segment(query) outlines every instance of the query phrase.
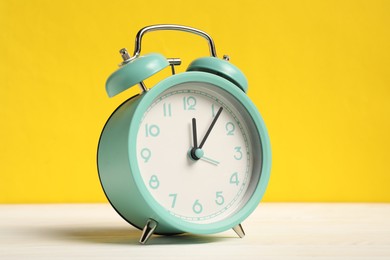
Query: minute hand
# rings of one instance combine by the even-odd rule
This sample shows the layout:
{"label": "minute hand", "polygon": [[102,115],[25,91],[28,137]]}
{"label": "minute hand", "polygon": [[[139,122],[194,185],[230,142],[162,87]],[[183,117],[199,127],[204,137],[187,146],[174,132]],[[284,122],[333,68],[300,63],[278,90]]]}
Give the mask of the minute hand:
{"label": "minute hand", "polygon": [[198,148],[202,148],[210,133],[219,117],[223,109],[223,107],[220,107],[210,126],[207,131],[200,144]]}

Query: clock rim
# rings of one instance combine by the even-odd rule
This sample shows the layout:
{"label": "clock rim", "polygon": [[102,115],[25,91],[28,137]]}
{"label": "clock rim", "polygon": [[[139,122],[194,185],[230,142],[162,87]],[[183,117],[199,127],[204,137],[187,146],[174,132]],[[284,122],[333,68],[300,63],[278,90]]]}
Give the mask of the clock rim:
{"label": "clock rim", "polygon": [[[154,211],[151,217],[155,220],[167,223],[179,230],[196,234],[208,234],[221,232],[229,229],[241,223],[254,211],[260,202],[264,194],[270,178],[271,156],[271,151],[268,133],[263,120],[259,112],[253,103],[245,93],[235,85],[229,81],[219,76],[204,72],[192,71],[194,72],[185,72],[171,76],[158,83],[146,93],[143,96],[134,112],[129,129],[128,144],[128,152],[130,167],[135,184],[151,210]],[[156,98],[167,89],[177,85],[191,82],[195,82],[208,83],[216,86],[230,93],[246,109],[253,122],[256,127],[262,150],[263,161],[261,167],[260,175],[260,179],[252,194],[244,206],[234,214],[220,221],[209,223],[195,223],[186,221],[172,215],[161,205],[156,201],[148,190],[142,178],[138,165],[136,146],[137,136],[142,119],[145,112]]]}

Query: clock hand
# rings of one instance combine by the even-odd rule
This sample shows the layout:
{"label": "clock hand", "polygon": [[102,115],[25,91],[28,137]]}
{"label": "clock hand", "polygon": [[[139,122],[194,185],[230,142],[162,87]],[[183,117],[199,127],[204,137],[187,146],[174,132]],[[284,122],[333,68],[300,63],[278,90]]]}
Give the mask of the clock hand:
{"label": "clock hand", "polygon": [[[220,107],[217,113],[207,131],[198,148],[197,143],[197,136],[196,123],[196,119],[192,117],[192,122],[193,142],[194,145],[190,152],[191,159],[198,160],[204,157],[203,155],[204,153],[202,149],[203,146],[209,135],[220,115],[224,107]],[[217,165],[220,163],[216,161],[209,158],[204,158],[204,160],[214,164]]]}
{"label": "clock hand", "polygon": [[217,166],[220,162],[217,161],[208,157],[204,156],[200,158],[202,160],[206,162],[208,162]]}
{"label": "clock hand", "polygon": [[197,148],[197,136],[196,123],[196,119],[194,118],[192,118],[192,122],[193,138],[193,147],[196,148]]}
{"label": "clock hand", "polygon": [[205,135],[198,148],[202,148],[209,135],[215,124],[223,109],[223,107],[220,107],[210,126],[207,131]]}
{"label": "clock hand", "polygon": [[[193,148],[191,149],[190,154],[191,158],[195,160],[199,160],[202,156],[203,155],[202,152],[204,152],[200,149],[198,149],[197,143],[197,134],[196,123],[196,119],[194,118],[192,118],[192,124],[193,142]],[[198,153],[197,151],[198,150]]]}

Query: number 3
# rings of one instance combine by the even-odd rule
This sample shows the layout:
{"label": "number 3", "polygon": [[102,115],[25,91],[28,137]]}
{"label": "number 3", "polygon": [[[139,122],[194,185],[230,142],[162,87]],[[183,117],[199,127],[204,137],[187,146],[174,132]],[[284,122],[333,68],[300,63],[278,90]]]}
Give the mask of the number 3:
{"label": "number 3", "polygon": [[243,155],[241,149],[241,147],[235,147],[236,154],[235,152],[234,158],[237,160],[241,160]]}

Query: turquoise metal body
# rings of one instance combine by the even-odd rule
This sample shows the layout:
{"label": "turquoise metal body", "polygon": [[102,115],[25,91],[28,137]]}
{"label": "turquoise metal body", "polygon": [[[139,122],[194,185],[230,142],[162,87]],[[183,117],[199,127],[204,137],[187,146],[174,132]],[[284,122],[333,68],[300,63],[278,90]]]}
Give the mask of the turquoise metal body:
{"label": "turquoise metal body", "polygon": [[106,86],[106,91],[110,98],[133,86],[146,79],[165,68],[165,67],[169,66],[167,59],[162,55],[158,53],[152,53],[144,56],[141,56],[125,64],[116,71],[107,79]]}
{"label": "turquoise metal body", "polygon": [[[187,232],[198,234],[206,234],[222,232],[239,224],[253,212],[261,200],[265,191],[270,177],[271,155],[269,137],[264,123],[258,111],[241,87],[237,87],[232,81],[212,73],[200,71],[188,71],[168,77],[149,90],[124,102],[109,118],[103,130],[99,141],[97,158],[100,181],[107,197],[112,205],[123,218],[137,228],[142,229],[150,217],[159,223],[155,233],[160,234],[173,234]],[[258,131],[263,153],[261,172],[261,176],[256,188],[248,202],[235,214],[219,222],[208,224],[202,224],[187,222],[171,215],[160,205],[154,199],[143,182],[138,166],[136,150],[136,139],[142,117],[155,98],[163,92],[173,86],[187,82],[203,82],[213,84],[231,93],[248,111]]]}
{"label": "turquoise metal body", "polygon": [[193,61],[188,67],[187,71],[199,71],[208,72],[222,77],[230,81],[236,85],[242,90],[246,93],[248,88],[248,83],[246,78],[242,72],[236,66],[229,62],[215,57],[202,57],[204,58],[199,58]]}

